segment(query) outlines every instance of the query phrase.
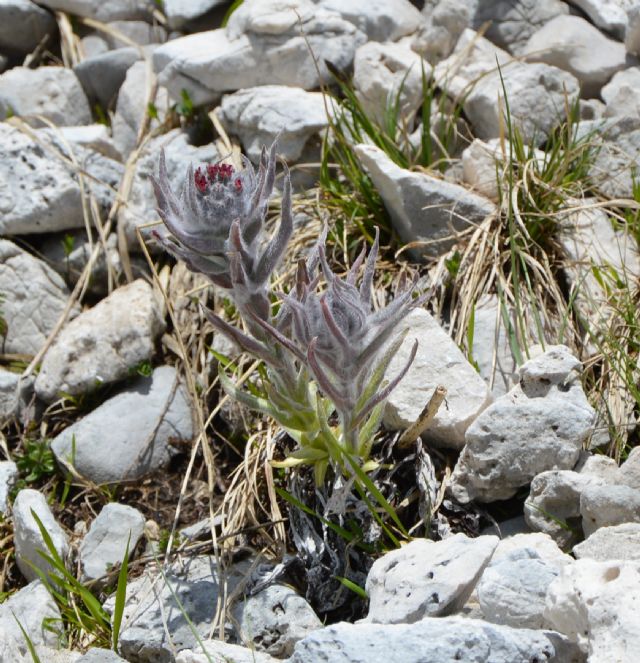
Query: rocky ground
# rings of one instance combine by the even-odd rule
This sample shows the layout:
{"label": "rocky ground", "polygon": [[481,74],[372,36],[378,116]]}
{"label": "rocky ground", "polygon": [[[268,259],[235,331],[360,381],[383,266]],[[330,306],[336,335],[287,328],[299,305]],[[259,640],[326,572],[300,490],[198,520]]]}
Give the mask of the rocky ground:
{"label": "rocky ground", "polygon": [[[0,472],[0,662],[333,662],[636,663],[640,649],[640,458],[637,419],[640,409],[638,282],[640,275],[640,3],[630,0],[294,0],[0,0]],[[295,243],[281,270],[284,284],[327,223],[331,264],[342,270],[379,225],[383,239],[375,285],[378,306],[412,276],[431,297],[400,324],[409,331],[388,371],[396,374],[419,339],[414,364],[386,402],[372,479],[393,505],[409,536],[394,526],[357,532],[359,516],[339,522],[355,536],[349,545],[282,495],[298,474],[270,465],[286,456],[288,442],[276,426],[223,395],[216,376],[219,362],[257,388],[260,370],[206,322],[203,305],[234,321],[235,308],[223,291],[162,252],[152,236],[160,224],[151,182],[164,149],[169,177],[177,190],[191,165],[253,160],[275,140],[294,182]],[[319,511],[323,493],[310,491],[306,509]],[[316,574],[318,559],[329,559],[330,582]],[[281,199],[273,197],[269,218],[278,219]],[[417,429],[429,402],[436,413]]]}

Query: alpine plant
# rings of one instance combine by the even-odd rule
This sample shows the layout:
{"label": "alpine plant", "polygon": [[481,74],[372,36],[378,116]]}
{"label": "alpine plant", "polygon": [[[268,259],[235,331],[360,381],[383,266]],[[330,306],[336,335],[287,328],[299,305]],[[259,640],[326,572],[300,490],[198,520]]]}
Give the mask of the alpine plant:
{"label": "alpine plant", "polygon": [[[205,274],[215,284],[228,290],[238,309],[246,331],[237,328],[210,311],[204,313],[217,330],[231,338],[247,352],[264,362],[268,370],[263,399],[237,388],[220,367],[221,384],[229,394],[254,409],[269,414],[298,442],[299,448],[279,465],[286,467],[304,463],[314,465],[317,484],[322,484],[329,465],[350,476],[355,460],[362,468],[366,463],[376,431],[380,425],[385,399],[406,373],[415,357],[416,341],[404,368],[388,382],[384,374],[404,337],[396,333],[399,321],[424,299],[414,296],[415,284],[381,310],[374,310],[371,295],[379,243],[378,232],[369,254],[363,249],[344,279],[333,273],[325,254],[326,229],[308,257],[298,262],[295,284],[288,293],[272,291],[271,278],[286,249],[293,230],[291,186],[288,168],[284,167],[281,221],[272,237],[266,236],[265,221],[275,181],[276,147],[275,141],[268,152],[264,148],[257,172],[245,157],[240,172],[223,163],[188,168],[180,194],[176,196],[169,183],[164,154],[160,156],[158,179],[152,179],[160,216],[167,231],[154,236],[169,253],[184,261],[191,270]],[[272,314],[272,301],[282,302],[277,315]]]}

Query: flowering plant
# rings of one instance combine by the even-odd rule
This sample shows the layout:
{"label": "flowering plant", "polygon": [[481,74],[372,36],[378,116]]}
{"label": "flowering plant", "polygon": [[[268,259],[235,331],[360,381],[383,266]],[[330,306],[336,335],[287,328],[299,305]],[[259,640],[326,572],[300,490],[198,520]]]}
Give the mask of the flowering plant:
{"label": "flowering plant", "polygon": [[[205,313],[215,329],[231,338],[245,351],[263,361],[267,368],[266,399],[239,389],[220,368],[220,380],[225,391],[249,407],[272,416],[299,445],[280,466],[313,465],[317,484],[322,484],[329,466],[361,481],[366,471],[373,438],[380,424],[385,400],[407,371],[416,353],[417,341],[402,370],[386,384],[385,374],[404,337],[393,338],[398,322],[424,299],[412,295],[416,284],[381,310],[373,311],[371,293],[378,247],[378,233],[368,256],[364,248],[344,279],[330,269],[325,253],[326,230],[307,259],[298,262],[295,284],[288,293],[271,290],[271,277],[282,258],[293,230],[291,184],[288,170],[285,165],[280,224],[273,235],[267,238],[264,226],[269,199],[275,183],[276,143],[268,152],[264,148],[257,173],[246,158],[239,173],[225,163],[189,169],[179,197],[169,186],[164,156],[160,156],[159,175],[153,182],[160,216],[168,233],[154,235],[167,251],[230,292],[245,325],[246,332],[230,324],[211,311]],[[273,315],[271,303],[277,297],[282,303],[277,314]],[[357,283],[359,270],[364,269],[359,288]]]}

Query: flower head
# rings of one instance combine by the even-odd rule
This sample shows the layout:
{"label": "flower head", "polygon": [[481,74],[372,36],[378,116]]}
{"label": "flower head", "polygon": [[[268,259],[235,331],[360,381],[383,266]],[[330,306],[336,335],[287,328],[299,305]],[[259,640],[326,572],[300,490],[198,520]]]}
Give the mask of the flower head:
{"label": "flower head", "polygon": [[276,146],[274,142],[268,154],[264,148],[257,174],[249,160],[243,157],[243,168],[237,172],[231,164],[211,164],[194,169],[190,165],[179,197],[175,194],[169,183],[164,152],[160,156],[158,178],[151,178],[158,205],[158,212],[169,234],[154,233],[156,238],[169,253],[185,261],[191,270],[207,274],[215,284],[232,289],[235,283],[250,291],[263,288],[281,256],[292,229],[289,173],[285,174],[282,220],[277,235],[262,253],[265,241],[261,234],[275,180]]}

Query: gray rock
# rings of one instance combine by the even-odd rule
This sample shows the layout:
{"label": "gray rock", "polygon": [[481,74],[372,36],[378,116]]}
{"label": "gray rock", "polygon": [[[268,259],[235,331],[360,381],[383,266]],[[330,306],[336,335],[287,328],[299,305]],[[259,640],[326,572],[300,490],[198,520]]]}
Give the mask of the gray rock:
{"label": "gray rock", "polygon": [[82,573],[82,581],[94,581],[102,579],[112,567],[122,563],[128,545],[129,557],[132,555],[143,533],[145,522],[143,515],[135,508],[123,504],[111,503],[104,506],[91,525],[79,548],[79,556]]}
{"label": "gray rock", "polygon": [[46,38],[52,36],[56,28],[56,24],[52,14],[30,0],[0,0],[0,50],[4,53],[12,53],[20,55],[25,55],[33,51],[38,44]]}
{"label": "gray rock", "polygon": [[581,494],[580,509],[584,533],[587,538],[599,528],[633,522],[640,523],[640,491],[625,485],[591,485],[584,488]]}
{"label": "gray rock", "polygon": [[478,300],[474,309],[472,355],[480,374],[490,386],[492,395],[497,398],[508,392],[517,382],[517,375],[518,371],[516,361],[510,346],[507,332],[503,318],[502,308],[498,297],[494,295],[483,295]]}
{"label": "gray rock", "polygon": [[435,257],[452,246],[455,241],[452,233],[468,229],[470,225],[478,224],[496,211],[495,204],[483,197],[469,191],[464,187],[442,180],[428,174],[404,169],[393,162],[381,149],[371,145],[355,145],[355,152],[378,190],[391,217],[392,222],[402,242],[425,242],[423,246],[409,250],[408,254],[417,260],[424,256]]}
{"label": "gray rock", "polygon": [[523,661],[545,661],[551,663],[578,663],[585,660],[565,638],[556,633],[489,624],[483,621],[461,617],[437,618],[427,617],[413,624],[358,624],[340,623],[314,632],[298,643],[288,663],[412,663],[459,661],[463,663],[512,663]]}
{"label": "gray rock", "polygon": [[264,653],[237,645],[231,644],[218,640],[205,640],[203,643],[206,654],[202,651],[200,644],[195,650],[184,650],[179,653],[176,658],[176,663],[209,663],[212,661],[223,661],[226,663],[276,663],[281,660]]}
{"label": "gray rock", "polygon": [[478,81],[463,102],[464,111],[473,126],[478,137],[484,139],[500,137],[501,127],[505,127],[506,115],[503,90],[507,91],[510,113],[513,124],[520,132],[525,143],[533,142],[540,144],[545,141],[552,129],[564,119],[565,93],[571,104],[577,98],[579,89],[577,80],[573,75],[556,67],[541,63],[529,64],[522,62],[514,62],[504,66],[502,70],[502,80],[498,71],[494,71]]}
{"label": "gray rock", "polygon": [[[52,449],[59,463],[64,467],[72,466],[79,474],[96,483],[112,483],[127,480],[136,480],[165,466],[176,452],[170,444],[192,440],[193,432],[191,409],[187,395],[183,387],[179,385],[178,375],[173,367],[166,366],[155,369],[151,378],[140,377],[130,386],[108,400],[82,419],[66,429],[53,440]],[[108,444],[104,441],[107,432]]]}
{"label": "gray rock", "polygon": [[11,114],[25,117],[33,126],[42,126],[41,120],[30,116],[40,115],[57,125],[62,126],[88,124],[92,121],[89,105],[85,94],[76,75],[70,69],[54,66],[46,66],[33,69],[22,67],[15,67],[0,75],[0,119],[4,119]]}
{"label": "gray rock", "polygon": [[174,99],[179,99],[182,90],[186,89],[194,103],[201,104],[216,101],[222,93],[269,84],[294,86],[310,89],[317,88],[320,82],[331,80],[324,60],[332,62],[339,70],[351,66],[356,48],[366,41],[366,36],[337,14],[317,7],[309,0],[293,0],[284,5],[278,0],[246,0],[232,15],[226,29],[204,32],[173,40],[158,48],[153,54],[153,62],[160,84],[166,86]]}
{"label": "gray rock", "polygon": [[533,530],[546,533],[552,537],[556,543],[564,549],[569,548],[582,538],[582,523],[580,511],[580,496],[587,486],[601,484],[603,480],[588,475],[566,470],[552,470],[542,472],[535,477],[531,483],[530,493],[524,505],[525,520]]}
{"label": "gray rock", "polygon": [[577,643],[588,656],[589,663],[634,663],[640,650],[639,614],[636,608],[640,599],[640,562],[618,561],[599,562],[588,559],[581,559],[563,568],[558,578],[550,584],[544,618],[572,641]]}
{"label": "gray rock", "polygon": [[580,459],[574,470],[583,475],[599,478],[606,483],[619,483],[619,469],[617,464],[614,459],[600,454],[594,454],[587,451],[583,451]]}
{"label": "gray rock", "polygon": [[328,123],[323,94],[319,92],[307,92],[298,88],[287,86],[265,85],[236,92],[223,98],[220,106],[219,117],[228,133],[234,134],[239,137],[247,156],[254,162],[259,162],[262,146],[269,145],[278,137],[278,152],[287,162],[294,162],[299,159],[307,143],[313,137],[317,137],[326,127]]}
{"label": "gray rock", "polygon": [[216,7],[226,4],[226,0],[163,0],[162,10],[167,18],[167,24],[170,29],[178,30],[187,24],[197,19]]}
{"label": "gray rock", "polygon": [[370,602],[369,611],[366,621],[377,624],[393,624],[418,622],[425,617],[449,615],[459,610],[468,599],[485,567],[488,563],[499,541],[496,536],[484,536],[472,539],[460,533],[438,542],[422,539],[417,539],[397,550],[392,551],[375,561],[367,576],[366,589]]}
{"label": "gray rock", "polygon": [[[115,114],[112,125],[113,140],[120,153],[126,158],[136,146],[139,131],[148,112],[146,91],[149,84],[147,78],[149,73],[146,62],[138,61],[127,70],[125,79],[119,90],[116,106]],[[169,104],[168,92],[165,88],[159,86],[153,102],[159,116],[151,120],[149,126],[154,129],[165,119]]]}
{"label": "gray rock", "polygon": [[518,489],[529,484],[538,473],[553,469],[570,469],[575,466],[583,444],[591,431],[596,414],[588,402],[580,383],[580,363],[565,346],[549,346],[546,352],[526,362],[520,369],[520,383],[507,394],[496,400],[471,424],[466,433],[466,444],[452,474],[450,489],[455,498],[465,503],[475,499],[484,502],[507,499],[515,495]]}
{"label": "gray rock", "polygon": [[[76,169],[70,165],[68,148],[55,132],[48,129],[37,130],[34,138],[6,123],[0,123],[0,233],[9,235],[53,232],[85,226],[81,192]],[[107,211],[113,202],[123,169],[122,165],[96,152],[77,145],[73,148],[73,157],[83,171],[91,176],[84,178],[86,190],[95,196],[101,211]]]}
{"label": "gray rock", "polygon": [[[33,396],[33,383],[34,379],[31,375],[25,378],[18,373],[0,368],[0,421],[6,421],[8,418],[15,417],[21,418],[25,413]],[[0,315],[2,315],[2,309],[0,306]]]}
{"label": "gray rock", "polygon": [[121,658],[118,654],[111,650],[95,648],[90,648],[87,652],[78,659],[76,663],[126,663],[125,659]]}
{"label": "gray rock", "polygon": [[628,24],[625,36],[625,47],[628,52],[636,56],[640,55],[640,6],[635,5],[630,8],[627,13]]}
{"label": "gray rock", "polygon": [[414,32],[422,25],[423,17],[409,0],[351,0],[347,3],[342,0],[314,0],[320,8],[341,14],[342,18],[352,23],[372,41],[380,42],[395,41],[404,36]]}
{"label": "gray rock", "polygon": [[[358,98],[367,114],[374,117],[382,126],[388,108],[398,100],[400,113],[404,118],[417,111],[423,101],[421,57],[405,45],[390,43],[369,42],[358,48],[355,54],[353,84]],[[428,67],[424,67],[425,75],[429,76]]]}
{"label": "gray rock", "polygon": [[[67,304],[69,292],[62,278],[43,262],[24,251],[10,241],[0,239],[0,291],[3,295],[1,306],[1,314],[7,326],[7,333],[2,346],[4,352],[33,355],[39,351],[57,323]],[[71,314],[76,314],[79,310],[75,306]]]}
{"label": "gray rock", "polygon": [[491,563],[497,562],[503,559],[509,559],[512,554],[521,551],[533,551],[539,558],[555,566],[570,563],[574,560],[562,551],[552,537],[547,534],[539,532],[520,532],[506,538],[501,539],[491,559]]}
{"label": "gray rock", "polygon": [[274,583],[257,594],[245,599],[242,605],[240,619],[240,638],[249,647],[278,658],[283,658],[292,655],[295,643],[313,631],[323,627],[322,623],[306,600],[300,596],[289,586]]}
{"label": "gray rock", "polygon": [[630,67],[616,73],[606,85],[602,88],[601,93],[602,98],[606,104],[605,115],[608,117],[612,117],[629,115],[634,116],[640,116],[640,94],[637,87],[640,86],[640,67]]}
{"label": "gray rock", "polygon": [[[194,627],[200,639],[208,638],[216,613],[218,600],[222,598],[221,579],[214,557],[195,557],[175,564],[162,574],[148,567],[142,577],[128,583],[122,630],[119,639],[119,652],[131,663],[169,663],[175,660],[175,653],[185,649],[197,649],[197,637],[192,631]],[[237,566],[227,570],[225,596],[232,594],[244,579],[245,567]],[[112,613],[115,601],[111,597],[105,604],[105,609]]]}
{"label": "gray rock", "polygon": [[54,135],[60,135],[62,138],[75,146],[88,149],[105,156],[112,160],[118,161],[122,161],[122,156],[115,146],[111,137],[110,129],[106,125],[97,123],[83,126],[62,127],[57,130]]}
{"label": "gray rock", "polygon": [[476,31],[488,22],[490,23],[485,33],[486,38],[490,40],[498,46],[516,55],[520,55],[529,37],[555,17],[568,14],[569,10],[566,4],[560,0],[476,0],[471,26]]}
{"label": "gray rock", "polygon": [[19,474],[16,464],[12,461],[0,461],[0,517],[7,515],[9,508],[8,500],[10,491],[18,478]]}
{"label": "gray rock", "polygon": [[499,150],[499,141],[493,140],[486,142],[476,138],[471,143],[462,153],[463,181],[474,190],[494,202],[499,202],[502,184],[503,160]]}
{"label": "gray rock", "polygon": [[404,430],[416,421],[438,385],[443,385],[447,390],[447,406],[441,406],[424,435],[430,441],[449,448],[460,449],[464,443],[465,433],[471,423],[490,402],[490,394],[487,386],[450,337],[425,309],[417,309],[410,312],[398,327],[400,334],[405,328],[410,330],[386,372],[388,376],[395,376],[407,360],[415,339],[419,341],[417,354],[408,372],[389,396],[385,407],[383,421],[386,427],[393,430]]}
{"label": "gray rock", "polygon": [[[57,647],[63,634],[60,623],[61,617],[59,609],[49,592],[40,580],[35,580],[7,598],[0,606],[0,662],[5,663],[22,663],[22,659],[16,660],[18,656],[24,656],[24,663],[31,660],[26,641],[18,623],[23,627],[34,646],[38,649],[42,646]],[[12,651],[16,658],[9,658],[3,650],[3,646]]]}
{"label": "gray rock", "polygon": [[[602,284],[602,274],[610,274],[613,269],[617,279],[630,284],[640,276],[640,259],[635,241],[629,233],[614,228],[609,217],[605,211],[597,206],[597,199],[568,201],[575,210],[558,217],[558,233],[557,237],[565,257],[564,270],[574,293],[575,306],[583,319],[589,320],[592,330],[607,327],[607,320],[611,318],[610,293],[607,286]],[[594,273],[594,266],[601,270],[598,278]]]}
{"label": "gray rock", "polygon": [[587,21],[577,16],[562,15],[553,19],[531,36],[522,52],[530,61],[543,62],[560,68],[574,75],[580,81],[582,97],[597,97],[602,87],[616,73],[630,64],[623,44],[609,39]]}
{"label": "gray rock", "polygon": [[[101,297],[107,296],[109,291],[109,285],[116,283],[123,270],[117,246],[117,236],[114,232],[108,236],[103,245],[96,236],[90,242],[85,230],[73,230],[63,234],[48,234],[37,245],[38,252],[48,264],[52,268],[71,285],[75,285],[78,281],[89,261],[95,248],[99,247],[98,257],[92,263],[89,278],[88,292]],[[148,273],[147,269],[140,270],[134,255],[132,258],[132,272],[137,276]]]}
{"label": "gray rock", "polygon": [[[179,129],[174,129],[166,134],[150,140],[141,152],[136,164],[128,205],[123,211],[120,220],[123,232],[131,249],[139,247],[136,230],[138,226],[155,221],[160,222],[156,209],[157,204],[149,176],[157,176],[160,150],[164,148],[169,179],[173,190],[178,194],[184,183],[189,164],[197,165],[218,160],[220,156],[213,144],[200,147],[196,147],[189,144],[187,135]],[[150,227],[140,231],[144,238],[150,238]]]}
{"label": "gray rock", "polygon": [[53,401],[61,391],[74,395],[86,393],[99,385],[112,383],[127,377],[139,363],[150,360],[154,352],[155,341],[164,330],[161,304],[152,287],[143,280],[139,279],[130,284],[116,289],[106,298],[71,321],[63,328],[45,354],[35,385],[36,394],[46,402]]}
{"label": "gray rock", "polygon": [[83,87],[84,91],[91,102],[98,103],[105,109],[111,108],[113,101],[124,81],[128,70],[135,62],[141,59],[141,53],[134,47],[124,47],[115,50],[111,50],[82,60],[73,70]]}
{"label": "gray rock", "polygon": [[619,483],[626,485],[640,491],[640,447],[637,447],[631,450],[627,458],[622,464],[619,469],[617,479]]}
{"label": "gray rock", "polygon": [[584,541],[574,546],[572,552],[577,559],[591,559],[604,562],[612,560],[640,561],[640,523],[624,523],[619,525],[601,527]]}
{"label": "gray rock", "polygon": [[594,161],[589,173],[592,179],[601,193],[608,197],[615,198],[633,198],[634,179],[631,174],[640,166],[640,117],[636,116],[632,107],[629,114],[609,119],[606,123],[596,121],[592,123],[583,123],[582,129],[585,133],[594,131],[597,138]]}
{"label": "gray rock", "polygon": [[425,18],[422,26],[413,38],[411,45],[412,49],[423,56],[430,64],[434,65],[451,55],[463,31],[469,27],[471,22],[473,6],[465,0],[435,0],[437,1],[425,3],[422,11]]}
{"label": "gray rock", "polygon": [[30,489],[21,489],[15,499],[12,510],[13,518],[15,555],[17,564],[23,576],[30,581],[35,580],[39,577],[33,566],[48,574],[51,568],[48,562],[42,558],[38,551],[49,553],[37,523],[33,516],[32,511],[37,515],[48,533],[57,552],[64,561],[69,553],[69,544],[67,536],[55,519],[44,496],[36,490]]}
{"label": "gray rock", "polygon": [[104,22],[119,20],[147,19],[151,16],[151,12],[155,5],[152,0],[112,0],[106,3],[101,0],[40,0],[39,4],[43,5],[52,9],[65,12],[83,17],[94,19]]}
{"label": "gray rock", "polygon": [[507,553],[496,560],[492,560],[483,573],[477,587],[477,595],[484,618],[490,622],[522,628],[541,629],[545,627],[543,616],[547,589],[551,582],[558,576],[561,568],[572,559],[568,557],[565,563],[542,558],[538,552],[531,548],[522,548]]}
{"label": "gray rock", "polygon": [[624,39],[628,21],[627,11],[632,10],[634,4],[634,0],[571,0],[571,4],[575,5],[585,12],[594,24],[605,31],[611,33],[619,39]]}
{"label": "gray rock", "polygon": [[499,48],[473,30],[467,28],[462,31],[451,55],[435,65],[435,78],[441,88],[451,98],[461,99],[484,77],[497,71],[498,64],[504,70],[507,64],[515,62],[512,56],[507,52]]}
{"label": "gray rock", "polygon": [[126,46],[132,46],[132,43],[138,46],[152,46],[157,44],[164,43],[167,39],[166,29],[155,21],[151,22],[140,20],[114,20],[107,23],[110,29],[110,33],[103,33],[103,37],[106,38],[107,44],[110,49],[119,49]]}

